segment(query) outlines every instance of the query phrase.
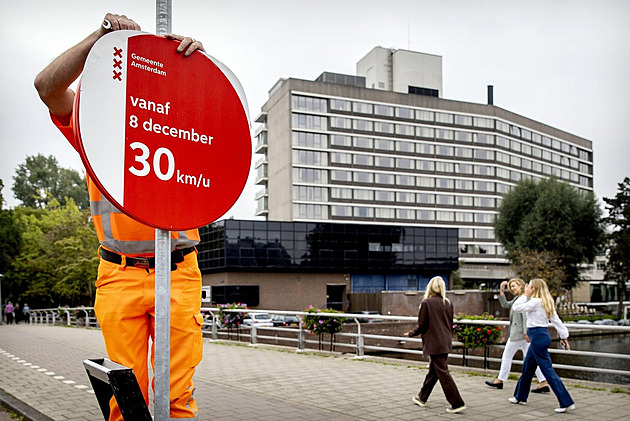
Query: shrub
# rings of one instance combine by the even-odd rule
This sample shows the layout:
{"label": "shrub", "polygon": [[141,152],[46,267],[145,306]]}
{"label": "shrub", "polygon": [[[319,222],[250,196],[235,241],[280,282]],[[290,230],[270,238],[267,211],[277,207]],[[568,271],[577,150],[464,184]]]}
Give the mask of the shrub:
{"label": "shrub", "polygon": [[455,318],[455,321],[453,325],[453,331],[459,341],[463,343],[465,348],[472,348],[495,344],[500,340],[502,333],[501,326],[495,325],[486,325],[462,323],[458,323],[456,322],[463,319],[476,320],[495,320],[494,316],[487,313],[482,314],[481,316],[467,315],[462,313],[458,313]]}
{"label": "shrub", "polygon": [[[306,315],[303,319],[304,328],[314,334],[328,333],[333,334],[341,331],[342,325],[346,319],[341,317],[333,317],[310,315]],[[338,311],[331,309],[319,309],[311,305],[304,311],[310,313],[339,313]]]}

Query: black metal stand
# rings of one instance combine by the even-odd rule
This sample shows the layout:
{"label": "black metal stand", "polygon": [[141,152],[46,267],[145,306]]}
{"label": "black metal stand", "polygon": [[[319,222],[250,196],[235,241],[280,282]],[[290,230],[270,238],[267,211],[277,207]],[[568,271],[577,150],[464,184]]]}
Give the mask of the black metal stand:
{"label": "black metal stand", "polygon": [[104,359],[87,359],[83,363],[102,412],[105,420],[109,420],[110,410],[109,404],[113,395],[117,402],[124,420],[129,421],[151,421],[152,417],[148,409],[132,369],[126,367],[113,362],[111,360],[103,358]]}

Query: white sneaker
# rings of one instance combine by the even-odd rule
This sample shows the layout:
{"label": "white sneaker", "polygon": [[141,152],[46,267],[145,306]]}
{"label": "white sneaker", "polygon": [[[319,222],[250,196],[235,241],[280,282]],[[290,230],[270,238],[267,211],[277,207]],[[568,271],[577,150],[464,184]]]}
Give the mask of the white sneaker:
{"label": "white sneaker", "polygon": [[576,408],[575,404],[573,404],[568,407],[566,407],[556,408],[555,411],[557,413],[564,413],[568,411],[569,410],[575,410]]}
{"label": "white sneaker", "polygon": [[461,406],[457,408],[451,408],[447,407],[446,410],[447,413],[458,413],[463,411],[467,409],[466,406]]}
{"label": "white sneaker", "polygon": [[527,405],[527,402],[520,401],[514,397],[511,397],[507,399],[510,403],[523,405]]}
{"label": "white sneaker", "polygon": [[418,397],[414,396],[413,398],[412,396],[412,401],[416,404],[422,407],[427,407],[427,403],[420,400]]}

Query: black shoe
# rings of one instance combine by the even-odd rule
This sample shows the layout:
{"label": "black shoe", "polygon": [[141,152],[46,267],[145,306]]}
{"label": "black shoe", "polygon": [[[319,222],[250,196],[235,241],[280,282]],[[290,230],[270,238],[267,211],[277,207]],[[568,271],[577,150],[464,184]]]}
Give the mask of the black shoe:
{"label": "black shoe", "polygon": [[485,381],[485,384],[491,387],[499,389],[503,389],[503,383],[495,383],[492,381]]}
{"label": "black shoe", "polygon": [[541,387],[535,388],[531,390],[531,393],[549,393],[550,391],[550,387],[548,386],[545,386]]}

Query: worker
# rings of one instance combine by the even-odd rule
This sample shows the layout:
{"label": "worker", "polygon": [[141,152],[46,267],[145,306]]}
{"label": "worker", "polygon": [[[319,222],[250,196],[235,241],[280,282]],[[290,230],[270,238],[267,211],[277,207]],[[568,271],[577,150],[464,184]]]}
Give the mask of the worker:
{"label": "worker", "polygon": [[[87,180],[91,214],[100,244],[99,250],[100,262],[98,270],[95,310],[101,328],[109,358],[115,362],[133,369],[147,405],[149,377],[148,369],[149,339],[154,339],[155,321],[155,229],[128,217],[110,203],[88,176]],[[196,246],[199,241],[198,229],[171,232],[171,259],[170,400],[170,418],[196,420],[198,409],[194,396],[193,376],[195,368],[201,360],[202,354],[201,276],[198,266]],[[80,76],[91,48],[100,38],[112,31],[125,30],[141,30],[137,23],[124,15],[108,13],[95,31],[55,59],[39,73],[35,80],[35,85],[40,97],[48,109],[52,121],[77,151],[78,141],[72,126],[73,105],[75,94],[69,87]],[[174,41],[173,48],[187,58],[196,51],[204,51],[202,43],[192,38],[170,34],[165,37]],[[121,412],[113,397],[110,403],[110,420],[122,420]],[[147,206],[151,206],[152,197],[146,197]],[[150,358],[154,362],[154,349]],[[102,127],[105,133],[109,127]]]}

